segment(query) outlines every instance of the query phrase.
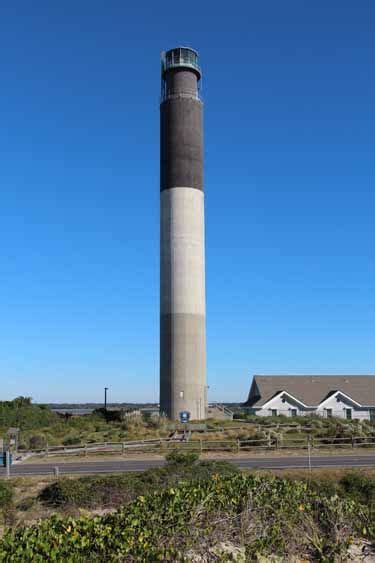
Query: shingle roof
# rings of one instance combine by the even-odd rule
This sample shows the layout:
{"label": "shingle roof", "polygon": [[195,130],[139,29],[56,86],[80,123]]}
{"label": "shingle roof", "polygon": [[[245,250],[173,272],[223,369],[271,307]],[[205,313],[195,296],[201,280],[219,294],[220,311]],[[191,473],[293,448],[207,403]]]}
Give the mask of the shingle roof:
{"label": "shingle roof", "polygon": [[253,380],[248,399],[245,405],[260,407],[275,395],[282,391],[286,391],[307,405],[312,406],[316,406],[322,402],[329,394],[335,391],[341,391],[362,405],[375,407],[375,375],[342,376],[318,375],[280,375],[276,376],[264,375],[255,375]]}

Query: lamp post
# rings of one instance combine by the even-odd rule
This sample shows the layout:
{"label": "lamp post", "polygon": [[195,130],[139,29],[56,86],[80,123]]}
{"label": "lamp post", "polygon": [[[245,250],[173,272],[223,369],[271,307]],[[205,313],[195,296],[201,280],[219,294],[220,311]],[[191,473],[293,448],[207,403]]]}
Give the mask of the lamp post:
{"label": "lamp post", "polygon": [[109,388],[107,387],[105,387],[104,390],[104,408],[106,414],[107,411],[107,392]]}

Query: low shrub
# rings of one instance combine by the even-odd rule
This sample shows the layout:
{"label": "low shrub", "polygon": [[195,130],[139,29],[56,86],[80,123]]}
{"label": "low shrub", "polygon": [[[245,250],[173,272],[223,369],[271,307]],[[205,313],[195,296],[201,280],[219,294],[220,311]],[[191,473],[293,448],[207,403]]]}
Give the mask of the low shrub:
{"label": "low shrub", "polygon": [[10,427],[18,427],[22,430],[35,429],[43,427],[47,427],[57,421],[57,415],[54,413],[46,406],[33,405],[31,399],[27,397],[19,397],[11,401],[0,401],[0,426],[6,429]]}
{"label": "low shrub", "polygon": [[28,528],[7,530],[0,544],[0,560],[29,562],[56,561],[177,561],[206,557],[223,541],[244,548],[247,561],[258,557],[276,557],[288,561],[297,554],[316,561],[327,561],[341,560],[353,538],[372,537],[373,532],[368,510],[352,500],[324,496],[310,490],[307,483],[265,476],[236,474],[228,476],[214,475],[202,482],[189,481],[138,498],[118,512],[102,517],[61,518],[55,517]]}
{"label": "low shrub", "polygon": [[4,508],[4,507],[8,507],[12,502],[13,498],[13,489],[10,484],[2,480],[0,480],[0,510]]}
{"label": "low shrub", "polygon": [[180,450],[177,449],[173,450],[165,456],[167,463],[177,465],[192,465],[198,461],[199,455],[195,452],[184,452]]}
{"label": "low shrub", "polygon": [[163,467],[150,469],[142,473],[126,473],[118,475],[88,476],[77,478],[62,478],[44,488],[39,495],[39,500],[54,506],[70,506],[86,508],[107,507],[117,507],[132,501],[139,495],[144,495],[164,487],[174,485],[183,480],[198,481],[205,481],[215,474],[219,474],[223,476],[238,473],[239,469],[227,462],[213,461],[205,461],[197,463],[193,456],[178,457],[170,456],[171,460]]}
{"label": "low shrub", "polygon": [[45,434],[41,433],[36,433],[38,434],[32,434],[29,438],[29,448],[32,449],[41,449],[45,447],[47,443],[47,440]]}
{"label": "low shrub", "polygon": [[26,512],[30,510],[31,508],[35,506],[37,498],[33,497],[27,497],[18,502],[16,506],[17,510],[21,511],[22,512]]}
{"label": "low shrub", "polygon": [[79,445],[80,443],[80,439],[79,435],[72,435],[68,436],[62,440],[62,444],[66,446],[73,445]]}
{"label": "low shrub", "polygon": [[375,479],[354,471],[347,474],[339,481],[339,485],[346,495],[349,495],[356,500],[364,504],[371,506],[375,509]]}
{"label": "low shrub", "polygon": [[88,508],[118,506],[134,499],[140,492],[140,487],[137,487],[137,480],[135,474],[124,474],[120,475],[98,476],[87,476],[76,479],[70,478],[63,478],[49,485],[42,490],[38,498],[44,502],[56,506],[71,506]]}

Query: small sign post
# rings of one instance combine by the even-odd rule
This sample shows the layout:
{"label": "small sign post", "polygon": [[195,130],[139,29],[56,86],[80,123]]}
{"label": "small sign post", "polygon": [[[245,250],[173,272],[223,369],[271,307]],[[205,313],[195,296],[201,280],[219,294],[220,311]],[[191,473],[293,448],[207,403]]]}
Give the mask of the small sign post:
{"label": "small sign post", "polygon": [[180,422],[184,424],[188,423],[190,419],[190,412],[186,411],[181,411],[180,414]]}

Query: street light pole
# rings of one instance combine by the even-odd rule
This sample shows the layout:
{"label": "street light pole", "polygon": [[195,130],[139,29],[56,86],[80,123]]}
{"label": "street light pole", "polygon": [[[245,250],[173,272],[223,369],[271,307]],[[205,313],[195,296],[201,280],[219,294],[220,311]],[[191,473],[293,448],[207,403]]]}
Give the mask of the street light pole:
{"label": "street light pole", "polygon": [[104,409],[106,413],[107,411],[107,395],[108,387],[105,387],[104,390]]}

